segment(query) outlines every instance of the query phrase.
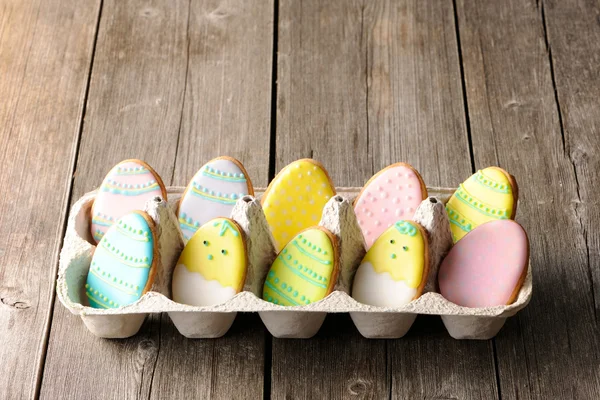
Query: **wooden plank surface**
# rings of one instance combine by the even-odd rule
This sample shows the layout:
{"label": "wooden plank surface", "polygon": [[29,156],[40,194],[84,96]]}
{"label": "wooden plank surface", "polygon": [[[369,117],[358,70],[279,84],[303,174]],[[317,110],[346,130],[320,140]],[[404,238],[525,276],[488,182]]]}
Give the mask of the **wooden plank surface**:
{"label": "wooden plank surface", "polygon": [[[267,185],[268,149],[270,114],[273,4],[267,3],[254,8],[238,0],[146,4],[142,2],[104,2],[85,127],[79,159],[74,199],[97,186],[110,166],[122,159],[133,157],[146,160],[161,174],[166,184],[185,185],[202,164],[219,155],[231,155],[246,164],[256,185]],[[134,338],[113,341],[94,338],[76,317],[57,304],[48,354],[42,396],[49,398],[79,398],[90,393],[102,393],[102,397],[149,398],[223,398],[262,398],[265,331],[257,315],[238,317],[231,331],[225,338],[214,340],[187,340],[177,332],[167,315],[151,317]]]}
{"label": "wooden plank surface", "polygon": [[[509,321],[495,340],[502,398],[570,398],[593,399],[600,393],[600,355],[597,321],[594,314],[594,285],[591,279],[594,267],[590,252],[597,251],[597,234],[590,234],[598,222],[598,211],[591,211],[594,202],[592,181],[598,170],[598,127],[597,123],[599,39],[597,22],[598,8],[587,3],[564,5],[516,1],[483,3],[459,1],[458,12],[469,111],[476,168],[499,164],[518,178],[520,195],[517,219],[524,225],[530,237],[534,292],[530,305]],[[545,36],[544,13],[548,32]]]}
{"label": "wooden plank surface", "polygon": [[[452,2],[356,2],[334,1],[328,3],[280,1],[279,29],[277,128],[276,135],[277,169],[298,158],[311,156],[323,162],[337,186],[361,185],[374,173],[392,162],[407,161],[419,169],[428,184],[455,186],[472,173],[464,113],[459,63]],[[390,341],[366,340],[359,335],[347,315],[329,315],[320,333],[311,340],[273,340],[271,396],[275,398],[431,398],[495,398],[497,394],[492,348],[489,342],[461,342],[451,339],[438,318],[420,318],[406,338]]]}
{"label": "wooden plank surface", "polygon": [[3,1],[0,5],[0,166],[0,183],[2,190],[0,203],[0,399],[34,398],[40,382],[53,299],[57,256],[60,244],[79,133],[98,14],[98,2],[92,1],[81,4],[75,1],[18,1]]}
{"label": "wooden plank surface", "polygon": [[[219,1],[191,2],[189,31],[188,71],[184,105],[173,183],[184,186],[204,163],[217,156],[228,155],[237,158],[245,165],[254,185],[265,187],[268,182],[273,38],[273,3],[268,1],[258,3],[241,0]],[[265,329],[257,314],[239,314],[232,328],[222,339],[190,340],[179,334],[166,314],[162,316],[158,358],[153,376],[151,398],[246,399],[259,399],[263,397],[263,382],[265,350]]]}

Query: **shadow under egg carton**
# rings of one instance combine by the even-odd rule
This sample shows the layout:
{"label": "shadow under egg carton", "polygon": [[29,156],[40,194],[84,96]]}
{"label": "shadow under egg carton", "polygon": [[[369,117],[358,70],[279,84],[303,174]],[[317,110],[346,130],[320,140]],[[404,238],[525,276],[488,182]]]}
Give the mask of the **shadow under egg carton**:
{"label": "shadow under egg carton", "polygon": [[273,336],[281,338],[310,338],[317,333],[328,313],[349,313],[360,333],[367,338],[400,338],[409,330],[418,314],[440,315],[450,335],[458,339],[489,339],[496,335],[507,319],[528,304],[532,293],[531,267],[516,300],[512,305],[483,308],[467,308],[451,303],[435,291],[437,270],[443,257],[452,245],[448,220],[444,205],[455,189],[428,188],[430,198],[423,200],[414,217],[428,232],[431,265],[428,281],[423,296],[401,307],[393,308],[372,306],[358,303],[349,294],[354,275],[365,253],[364,241],[351,202],[362,188],[337,188],[337,194],[325,206],[320,225],[330,230],[338,239],[341,270],[334,291],[323,300],[303,306],[285,307],[261,300],[262,288],[268,271],[277,254],[267,222],[258,199],[265,190],[255,189],[256,197],[246,196],[237,201],[231,216],[244,231],[248,252],[248,269],[244,290],[223,304],[201,307],[176,303],[170,299],[170,285],[172,273],[183,247],[182,236],[175,213],[178,200],[185,188],[181,187],[169,187],[169,204],[158,198],[148,201],[146,210],[156,223],[161,269],[151,290],[135,303],[115,309],[99,309],[88,307],[84,287],[95,247],[89,231],[91,206],[97,192],[87,193],[74,204],[70,214],[63,248],[61,252],[57,290],[60,302],[74,314],[80,315],[87,328],[96,336],[107,338],[122,338],[136,335],[148,314],[167,312],[180,333],[189,338],[215,338],[224,335],[230,328],[238,312],[258,312],[264,324]]}

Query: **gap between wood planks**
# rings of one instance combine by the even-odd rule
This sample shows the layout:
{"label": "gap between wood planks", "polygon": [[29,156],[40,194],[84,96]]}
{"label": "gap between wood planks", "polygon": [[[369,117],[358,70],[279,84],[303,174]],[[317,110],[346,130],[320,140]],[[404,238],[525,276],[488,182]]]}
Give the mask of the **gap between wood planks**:
{"label": "gap between wood planks", "polygon": [[[279,0],[274,0],[273,25],[273,40],[271,90],[270,130],[269,153],[268,178],[269,183],[274,179],[276,172],[276,142],[277,120],[277,105],[278,85],[277,81],[278,65],[278,40],[279,18]],[[271,399],[272,347],[272,337],[269,332],[265,332],[264,354],[263,387],[263,400]]]}
{"label": "gap between wood planks", "polygon": [[[58,274],[58,267],[59,255],[63,245],[72,198],[75,170],[77,163],[86,112],[91,79],[101,18],[103,7],[103,0],[100,0],[98,9],[93,42],[91,52],[92,50],[84,94],[82,112],[80,116],[77,136],[74,145],[75,149],[71,163],[71,178],[68,183],[66,201],[65,205],[66,209],[63,215],[61,234],[62,239],[59,243],[59,247],[54,254],[55,266],[54,265],[55,287]],[[34,393],[34,398],[39,398],[45,369],[45,365],[53,316],[54,306],[56,298],[56,290],[52,289],[51,298],[43,336],[41,350],[40,361],[36,375]]]}

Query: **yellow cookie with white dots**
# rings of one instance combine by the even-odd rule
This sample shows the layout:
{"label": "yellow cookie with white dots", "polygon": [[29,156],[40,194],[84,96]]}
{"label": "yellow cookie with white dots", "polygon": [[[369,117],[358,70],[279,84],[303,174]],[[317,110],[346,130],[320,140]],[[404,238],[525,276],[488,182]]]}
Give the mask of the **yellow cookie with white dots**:
{"label": "yellow cookie with white dots", "polygon": [[305,229],[318,224],[321,218],[323,209],[328,200],[336,194],[334,186],[327,172],[321,164],[311,159],[301,159],[290,164],[281,170],[268,187],[263,196],[261,201],[264,212],[277,246],[277,251],[281,250],[285,244],[300,232]]}

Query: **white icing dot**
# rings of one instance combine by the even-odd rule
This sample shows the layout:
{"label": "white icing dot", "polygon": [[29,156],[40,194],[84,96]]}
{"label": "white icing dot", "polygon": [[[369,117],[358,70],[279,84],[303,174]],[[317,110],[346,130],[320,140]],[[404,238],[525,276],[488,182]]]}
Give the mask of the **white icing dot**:
{"label": "white icing dot", "polygon": [[412,188],[412,184],[409,183],[407,186],[408,188]]}
{"label": "white icing dot", "polygon": [[267,202],[265,202],[263,206],[263,208],[267,208],[271,205]]}
{"label": "white icing dot", "polygon": [[326,200],[329,200],[331,196],[327,195],[325,197]]}
{"label": "white icing dot", "polygon": [[296,212],[297,208],[296,206],[292,206],[291,209],[292,212]]}
{"label": "white icing dot", "polygon": [[280,191],[281,195],[285,194],[285,189],[281,188]]}
{"label": "white icing dot", "polygon": [[371,192],[367,192],[366,194],[368,198],[369,197],[372,195]]}
{"label": "white icing dot", "polygon": [[327,184],[323,182],[321,185],[321,187],[325,188],[326,186],[327,188]]}
{"label": "white icing dot", "polygon": [[280,205],[280,201],[277,199],[274,200],[274,205],[277,206],[279,206]]}
{"label": "white icing dot", "polygon": [[312,199],[309,199],[308,203],[311,205],[314,205],[315,202],[314,199],[310,198]]}
{"label": "white icing dot", "polygon": [[283,239],[285,239],[289,237],[289,234],[287,232],[283,232],[281,235]]}
{"label": "white icing dot", "polygon": [[380,196],[382,199],[387,198],[388,196],[388,194],[386,192],[382,192]]}
{"label": "white icing dot", "polygon": [[382,213],[386,213],[387,212],[387,208],[384,207],[381,209]]}
{"label": "white icing dot", "polygon": [[387,182],[388,184],[392,182],[393,181],[389,178],[387,178],[386,180],[386,184]]}
{"label": "white icing dot", "polygon": [[322,191],[318,191],[318,195],[320,196],[324,194],[323,193]]}
{"label": "white icing dot", "polygon": [[402,185],[396,185],[396,189],[398,190],[402,190]]}
{"label": "white icing dot", "polygon": [[390,221],[387,225],[388,228],[392,226],[392,224]]}
{"label": "white icing dot", "polygon": [[298,198],[299,201],[303,201],[303,196],[301,195],[299,195]]}
{"label": "white icing dot", "polygon": [[311,191],[311,186],[309,185],[306,186],[306,191],[310,191],[309,192]]}
{"label": "white icing dot", "polygon": [[313,166],[313,170],[316,171],[317,171],[318,167],[317,169],[317,166]]}
{"label": "white icing dot", "polygon": [[307,171],[307,175],[309,176],[313,174],[312,173],[311,171]]}
{"label": "white icing dot", "polygon": [[301,212],[301,214],[305,215],[307,213],[305,209],[302,209]]}
{"label": "white icing dot", "polygon": [[368,230],[366,230],[365,233],[366,236],[370,235],[371,232]]}
{"label": "white icing dot", "polygon": [[383,190],[383,189],[379,184],[378,186],[377,184],[376,189],[379,191]]}
{"label": "white icing dot", "polygon": [[300,191],[301,187],[300,189],[300,186],[296,186],[295,190],[296,188],[296,191]]}
{"label": "white icing dot", "polygon": [[400,198],[394,197],[392,200],[392,201],[394,204],[398,204],[400,200],[398,199]]}
{"label": "white icing dot", "polygon": [[287,226],[291,226],[292,225],[292,221],[288,219],[288,220],[285,221],[285,223]]}
{"label": "white icing dot", "polygon": [[301,228],[302,226],[302,222],[298,221],[297,223],[297,227]]}
{"label": "white icing dot", "polygon": [[311,218],[313,221],[317,221],[318,219],[317,215],[313,214],[311,217]]}
{"label": "white icing dot", "polygon": [[415,210],[411,207],[407,208],[407,210],[408,213],[413,213],[414,211]]}
{"label": "white icing dot", "polygon": [[298,174],[298,178],[301,179],[303,178],[303,176],[300,172],[300,174]]}
{"label": "white icing dot", "polygon": [[281,212],[282,215],[286,215],[287,214],[287,210],[286,209],[282,209]]}
{"label": "white icing dot", "polygon": [[364,222],[362,220],[358,220],[358,224],[361,225],[363,225]]}
{"label": "white icing dot", "polygon": [[375,223],[376,226],[380,226],[381,224],[382,223],[378,220],[376,220]]}
{"label": "white icing dot", "polygon": [[288,196],[287,199],[288,202],[293,202],[293,198],[290,196]]}
{"label": "white icing dot", "polygon": [[400,177],[401,175],[401,173],[400,172],[396,172],[395,176],[396,174],[396,177]]}
{"label": "white icing dot", "polygon": [[407,200],[411,200],[413,198],[409,195],[407,196],[406,197]]}

